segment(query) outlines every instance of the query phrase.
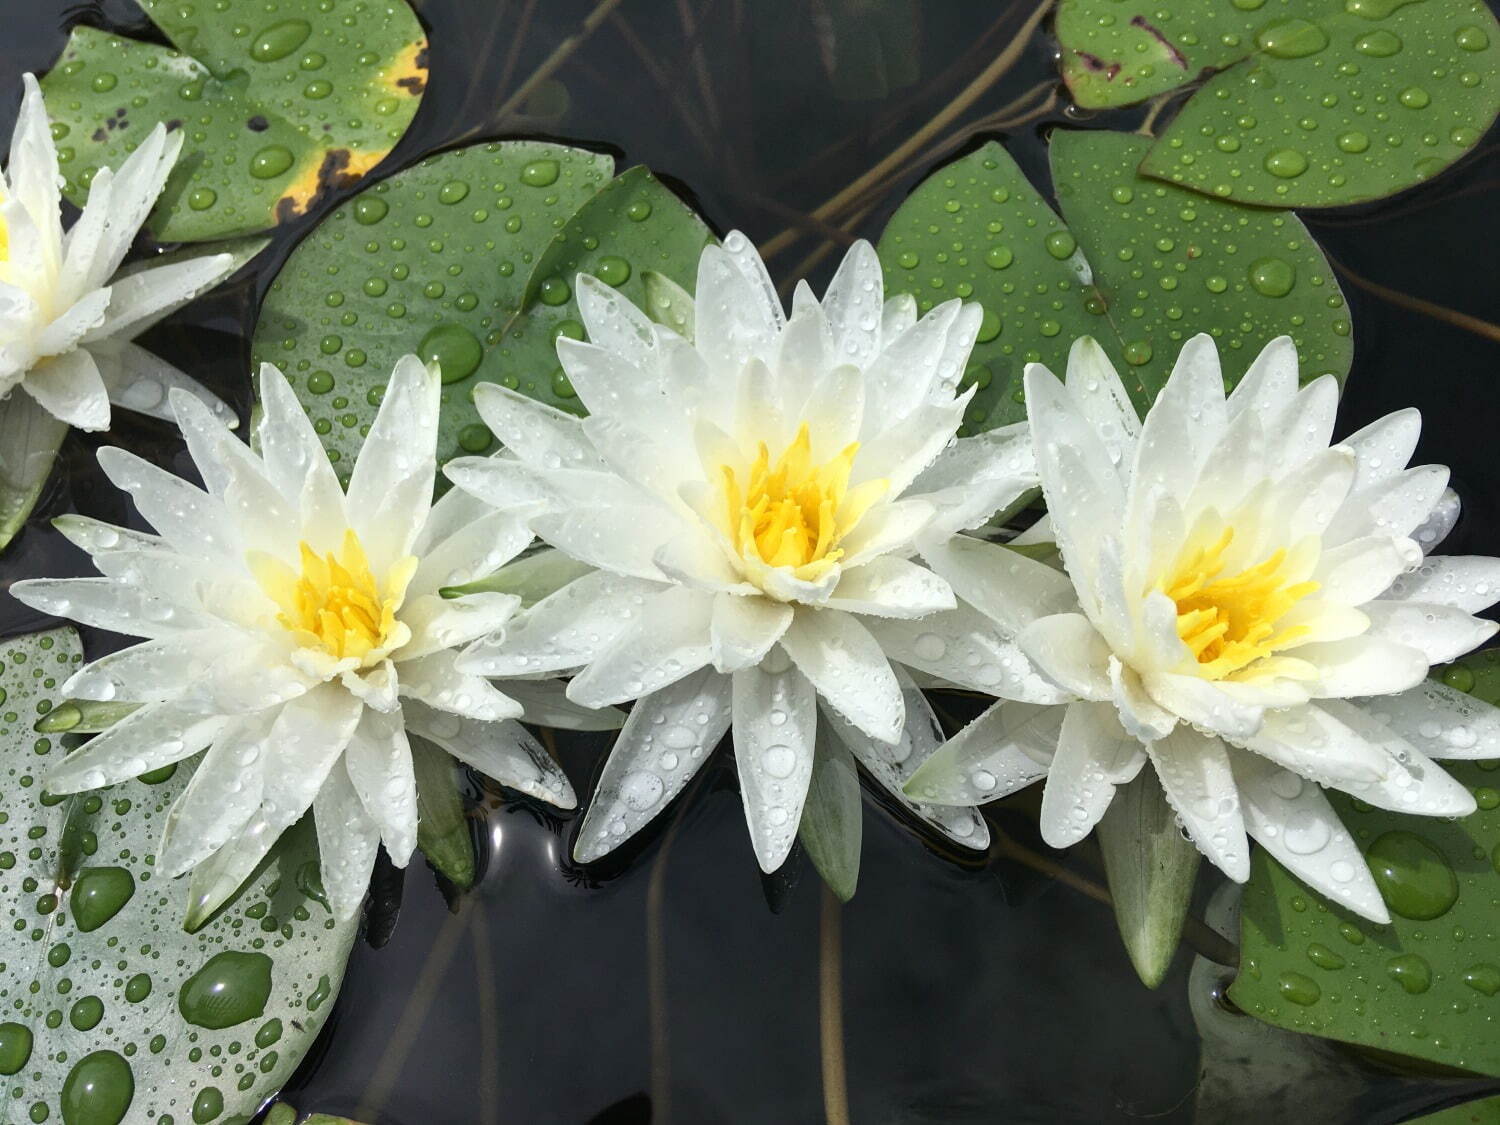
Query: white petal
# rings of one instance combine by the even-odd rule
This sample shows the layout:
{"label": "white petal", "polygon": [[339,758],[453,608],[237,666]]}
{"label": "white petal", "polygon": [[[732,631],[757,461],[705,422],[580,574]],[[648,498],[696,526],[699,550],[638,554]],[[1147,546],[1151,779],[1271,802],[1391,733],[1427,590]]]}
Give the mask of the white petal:
{"label": "white petal", "polygon": [[781,641],[781,647],[813,685],[821,697],[859,729],[882,741],[895,742],[900,736],[904,720],[904,704],[901,691],[880,644],[851,614],[825,610],[804,610],[798,613]]}
{"label": "white petal", "polygon": [[1281,336],[1268,343],[1253,361],[1227,400],[1227,412],[1232,417],[1247,410],[1259,415],[1263,424],[1268,426],[1282,411],[1296,393],[1298,385],[1298,363],[1295,345],[1290,336]]}
{"label": "white petal", "polygon": [[1330,547],[1322,552],[1312,578],[1319,583],[1318,596],[1351,606],[1358,606],[1381,595],[1413,560],[1402,548],[1402,540],[1389,536],[1377,536],[1359,538]]}
{"label": "white petal", "polygon": [[94,359],[87,350],[80,349],[46,359],[30,370],[22,383],[22,389],[53,416],[75,428],[90,431],[107,429],[110,422],[109,396]]}
{"label": "white petal", "polygon": [[1414,569],[1395,578],[1385,596],[1389,598],[1449,606],[1471,613],[1477,613],[1500,601],[1500,559],[1486,556],[1445,556],[1428,556]]}
{"label": "white petal", "polygon": [[105,232],[93,264],[93,271],[88,280],[91,285],[101,284],[119,268],[138,232],[155,206],[184,143],[184,130],[167,131],[158,123],[114,173],[111,212],[107,218]]}
{"label": "white petal", "polygon": [[1329,447],[1337,410],[1339,384],[1331,375],[1325,375],[1304,386],[1275,418],[1267,423],[1265,430],[1268,441],[1266,456],[1269,464],[1277,466],[1284,472],[1292,471],[1313,455]]}
{"label": "white petal", "polygon": [[1432,759],[1483,759],[1500,758],[1500,710],[1476,698],[1437,682],[1426,680],[1405,692],[1364,701],[1360,707]]}
{"label": "white petal", "polygon": [[694,300],[695,312],[695,345],[717,372],[737,373],[750,358],[767,356],[775,344],[780,322],[767,306],[762,288],[744,272],[736,258],[720,247],[711,245],[703,250],[699,262]]}
{"label": "white petal", "polygon": [[374,571],[379,574],[397,560],[409,554],[430,508],[435,470],[435,450],[441,382],[437,374],[412,355],[398,360],[377,416],[361,448],[347,489],[347,509]]}
{"label": "white petal", "polygon": [[634,699],[653,693],[702,667],[711,660],[710,628],[714,596],[681,587],[671,587],[653,597],[645,606],[641,616],[596,655],[586,669],[574,678],[567,691],[570,699],[586,706],[597,707]]}
{"label": "white petal", "polygon": [[720,672],[732,672],[758,664],[782,636],[792,622],[794,611],[790,605],[759,596],[744,596],[728,593],[721,593],[715,596],[710,625],[710,640],[713,666]]}
{"label": "white petal", "polygon": [[179,694],[201,670],[239,640],[229,631],[214,629],[179,633],[144,642],[107,655],[86,665],[66,681],[62,691],[69,697],[106,702],[120,700],[138,702],[166,700]]}
{"label": "white petal", "polygon": [[929,532],[937,537],[980,526],[996,513],[1010,509],[1039,484],[1029,429],[1023,423],[953,440],[912,483],[909,494],[929,499],[936,509]]}
{"label": "white petal", "polygon": [[1168,737],[1148,745],[1147,750],[1167,798],[1200,851],[1235,882],[1244,882],[1249,876],[1249,851],[1235,783],[1230,768],[1228,753],[1222,742],[1180,725]]}
{"label": "white petal", "polygon": [[701,766],[731,723],[731,679],[706,668],[638,701],[607,760],[593,798],[577,834],[573,850],[574,859],[582,863],[593,862],[626,841],[665,808]]}
{"label": "white petal", "polygon": [[1142,677],[1143,686],[1151,699],[1165,710],[1205,732],[1210,732],[1231,740],[1247,737],[1260,728],[1265,708],[1220,689],[1216,683],[1190,674],[1152,673]]}
{"label": "white petal", "polygon": [[105,288],[87,292],[51,320],[37,337],[33,346],[39,356],[58,357],[72,351],[87,334],[104,322],[106,311],[110,308],[112,293]]}
{"label": "white petal", "polygon": [[234,271],[238,262],[232,254],[213,254],[159,266],[142,268],[112,281],[109,288],[108,314],[94,323],[82,339],[91,344],[112,340],[127,341],[135,338],[196,297],[212,288]]}
{"label": "white petal", "polygon": [[[429,539],[432,516],[412,551],[421,560],[406,590],[409,598],[436,593],[445,586],[459,586],[490,576],[508,563],[533,540],[532,532],[515,514],[490,511],[469,522],[465,527],[433,543]],[[459,489],[452,489],[438,504],[443,505],[452,496],[466,496]]]}
{"label": "white petal", "polygon": [[1295,650],[1297,658],[1308,661],[1317,669],[1318,679],[1306,685],[1316,699],[1389,694],[1406,690],[1421,682],[1429,670],[1428,661],[1420,652],[1403,644],[1371,636],[1361,636],[1338,641],[1322,642],[1300,646]]}
{"label": "white petal", "polygon": [[259,445],[268,476],[287,499],[299,506],[304,537],[313,530],[321,533],[308,541],[317,549],[333,549],[347,524],[343,490],[307,415],[281,371],[268,363],[260,368],[259,387],[263,415],[258,428]]}
{"label": "white petal", "polygon": [[921,803],[906,793],[903,788],[918,769],[938,751],[943,739],[943,731],[931,707],[914,683],[897,669],[905,701],[906,717],[901,738],[893,745],[870,738],[825,706],[823,710],[823,719],[876,781],[904,807],[930,826],[964,847],[980,850],[988,847],[990,839],[989,827],[976,807]]}
{"label": "white petal", "polygon": [[732,676],[733,743],[743,805],[756,857],[763,872],[779,869],[794,842],[811,776],[817,720],[816,695],[812,685],[798,671],[782,662],[782,670],[774,673],[763,668],[744,668]]}
{"label": "white petal", "polygon": [[1106,811],[1117,786],[1132,780],[1146,760],[1145,747],[1122,728],[1111,704],[1078,702],[1067,705],[1059,734],[1057,750],[1048,770],[1040,812],[1040,829],[1044,840],[1054,848],[1066,848],[1086,837]]}
{"label": "white petal", "polygon": [[49,792],[62,794],[111,785],[178,761],[201,751],[218,736],[226,722],[222,717],[189,712],[172,701],[143,706],[88,742],[82,749],[70,755],[47,776],[46,787]]}
{"label": "white petal", "polygon": [[1389,771],[1382,779],[1371,782],[1334,782],[1337,788],[1377,807],[1410,814],[1452,817],[1467,816],[1476,810],[1476,802],[1470,791],[1395,731],[1378,720],[1371,713],[1382,701],[1360,705],[1331,700],[1322,704],[1329,714],[1352,729],[1356,734],[1381,747],[1389,754]]}
{"label": "white petal", "polygon": [[555,670],[578,668],[590,662],[622,633],[641,619],[644,606],[667,586],[596,570],[566,585],[538,603],[509,625],[503,643],[481,642],[469,648],[460,666],[471,673],[495,677],[528,676]]}
{"label": "white petal", "polygon": [[394,654],[395,659],[403,662],[442,650],[455,648],[502,629],[520,607],[520,599],[512,595],[496,593],[476,593],[457,598],[446,598],[431,593],[408,599],[402,607],[397,619],[411,630],[411,639]]}
{"label": "white petal", "polygon": [[379,827],[380,836],[396,867],[405,866],[416,846],[417,816],[415,777],[410,746],[400,713],[389,715],[366,709],[345,750],[345,763],[349,780],[371,820]]}
{"label": "white petal", "polygon": [[1174,715],[1158,706],[1147,693],[1137,672],[1121,663],[1117,657],[1110,655],[1108,669],[1112,701],[1116,708],[1123,726],[1134,737],[1143,742],[1151,742],[1165,737],[1175,728],[1176,720]]}
{"label": "white petal", "polygon": [[895,556],[881,556],[861,566],[843,569],[838,583],[825,604],[831,609],[880,617],[919,618],[933,612],[955,608],[956,604],[953,590],[946,581],[926,568]]}
{"label": "white petal", "polygon": [[528,463],[544,467],[600,468],[602,463],[583,431],[580,419],[498,384],[486,382],[475,387],[473,397],[480,416],[508,450]]}
{"label": "white petal", "polygon": [[1312,889],[1366,918],[1384,924],[1391,919],[1360,850],[1318,787],[1272,764],[1245,754],[1231,755],[1231,765],[1240,794],[1247,833]]}
{"label": "white petal", "polygon": [[1411,601],[1382,601],[1365,603],[1360,609],[1370,620],[1369,636],[1391,641],[1420,652],[1430,664],[1446,663],[1473,650],[1500,631],[1500,625],[1447,606]]}
{"label": "white petal", "polygon": [[520,704],[490,684],[486,679],[461,671],[458,666],[458,655],[448,649],[404,662],[399,665],[399,691],[402,696],[419,700],[439,710],[485,722],[519,717],[523,712]]}
{"label": "white petal", "polygon": [[918,800],[940,805],[977,805],[1004,797],[1044,777],[1056,750],[1066,708],[1003,701],[989,708],[939,748],[911,775],[904,787],[906,794]]}
{"label": "white petal", "polygon": [[98,628],[131,636],[151,638],[191,630],[211,628],[218,624],[204,615],[167,602],[163,599],[108,579],[29,579],[10,586],[10,595],[31,608]]}
{"label": "white petal", "polygon": [[268,752],[264,762],[265,790],[261,811],[277,833],[296,822],[308,809],[349,742],[365,710],[361,702],[337,684],[324,684],[283,706],[278,713],[266,744]]}
{"label": "white petal", "polygon": [[1407,536],[1421,525],[1441,499],[1450,476],[1446,467],[1430,465],[1406,470],[1350,496],[1325,535],[1325,542],[1333,544],[1368,535]]}
{"label": "white petal", "polygon": [[205,405],[219,421],[232,428],[238,426],[238,419],[232,409],[212,392],[162,358],[132,343],[113,341],[89,346],[113,406],[169,421],[173,420],[169,399],[170,391],[180,390],[191,394]]}
{"label": "white petal", "polygon": [[1251,736],[1237,741],[1239,745],[1295,773],[1323,784],[1334,784],[1344,781],[1374,781],[1385,775],[1389,767],[1386,753],[1319,705],[1268,711],[1260,729]]}
{"label": "white petal", "polygon": [[1104,639],[1085,616],[1075,613],[1062,613],[1040,618],[1028,625],[1017,637],[1017,645],[1045,676],[1072,694],[1087,699],[1101,701],[1111,699],[1112,691],[1109,681],[1109,648]]}
{"label": "white petal", "polygon": [[1058,703],[1070,698],[1070,694],[1043,678],[1012,639],[972,607],[961,601],[956,609],[934,613],[912,622],[894,619],[866,619],[865,624],[891,658],[903,664],[938,677],[954,685],[1006,698],[1039,703]]}
{"label": "white petal", "polygon": [[[618,354],[628,362],[639,367],[647,366],[652,361],[654,338],[651,322],[641,310],[611,287],[589,275],[580,275],[575,288],[580,312],[590,340],[607,352]],[[596,410],[594,404],[589,403],[590,411]],[[559,347],[560,359],[564,348]]]}
{"label": "white petal", "polygon": [[1077,596],[1067,574],[1007,547],[962,535],[944,541],[923,542],[922,557],[949,582],[958,596],[1001,625],[1017,632],[1038,618],[1077,610]]}
{"label": "white petal", "polygon": [[839,362],[853,364],[862,368],[868,366],[879,350],[883,295],[883,273],[874,249],[867,241],[861,240],[852,245],[841,262],[821,301],[833,336],[835,353]]}
{"label": "white petal", "polygon": [[437,744],[455,757],[502,784],[563,809],[576,808],[576,796],[566,776],[536,739],[517,721],[481,722],[438,711],[419,703],[408,702],[404,708],[409,731]]}
{"label": "white petal", "polygon": [[1339,442],[1356,452],[1357,470],[1354,487],[1359,490],[1395,475],[1405,468],[1415,450],[1421,429],[1421,413],[1413,408],[1406,408],[1380,418]]}
{"label": "white petal", "polygon": [[169,812],[158,854],[157,869],[164,877],[175,878],[196,866],[238,834],[260,807],[263,793],[264,746],[274,715],[252,716],[224,728],[211,744],[189,782]]}
{"label": "white petal", "polygon": [[130,495],[138,511],[172,547],[189,556],[223,557],[241,563],[245,546],[219,501],[188,482],[135,455],[114,447],[99,449],[99,464],[113,484]]}
{"label": "white petal", "polygon": [[1114,462],[1125,469],[1130,465],[1127,455],[1139,437],[1141,426],[1137,411],[1107,354],[1092,337],[1084,336],[1075,341],[1069,351],[1065,384],[1081,411],[1102,439]]}
{"label": "white petal", "polygon": [[341,767],[333,769],[314,800],[313,813],[319,848],[321,879],[332,909],[338,918],[351,918],[362,905],[370,880],[380,840],[380,830],[362,805],[346,769]]}

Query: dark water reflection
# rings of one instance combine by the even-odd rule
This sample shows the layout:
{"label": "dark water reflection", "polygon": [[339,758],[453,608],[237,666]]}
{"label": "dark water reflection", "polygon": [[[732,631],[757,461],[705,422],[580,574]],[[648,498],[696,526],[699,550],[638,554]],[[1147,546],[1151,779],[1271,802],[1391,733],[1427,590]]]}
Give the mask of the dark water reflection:
{"label": "dark water reflection", "polygon": [[[398,1125],[817,1122],[825,1116],[819,971],[840,983],[850,1119],[863,1123],[1191,1121],[1199,1042],[1187,1001],[1187,954],[1156,993],[1139,986],[1122,952],[1107,907],[1007,860],[940,856],[869,798],[860,893],[843,911],[827,911],[816,875],[800,856],[775,884],[757,876],[730,765],[721,759],[639,844],[604,870],[581,872],[566,861],[572,822],[493,795],[475,805],[490,869],[453,914],[424,867],[409,871],[394,932],[381,950],[359,946],[328,1032],[287,1093],[297,1106]],[[824,0],[625,0],[516,117],[496,111],[594,7],[589,0],[417,0],[434,42],[432,83],[416,125],[381,174],[441,147],[501,135],[553,135],[604,148],[666,176],[721,231],[737,226],[764,243],[865,171],[930,118],[1010,42],[1032,5],[979,0],[880,5],[906,12],[885,34],[880,66],[829,76],[811,29],[833,27],[833,46],[847,48],[881,29],[869,19],[831,23],[827,13],[857,6]],[[1500,554],[1493,434],[1500,432],[1495,343],[1346,287],[1356,327],[1356,363],[1342,411],[1346,430],[1399,406],[1419,405],[1428,421],[1421,453],[1450,463],[1467,512],[1447,550]],[[1341,264],[1374,281],[1492,321],[1500,320],[1500,280],[1492,267],[1494,136],[1462,167],[1406,198],[1308,220],[1317,238]],[[248,413],[247,335],[260,294],[303,228],[282,233],[251,281],[184,312],[150,342]],[[4,0],[0,55],[0,135],[8,136],[22,71],[46,69],[76,21],[152,36],[132,1]],[[100,439],[71,437],[39,517],[74,509],[123,523],[129,518],[92,463]],[[1443,1094],[1442,1088],[1383,1078],[1358,1101],[1304,1091],[1318,1122],[1395,1121]],[[1051,44],[1041,35],[963,120],[1000,117],[1049,94]],[[81,573],[85,563],[38,517],[0,561],[0,587],[22,577]],[[1045,130],[1058,125],[1134,126],[1131,112],[1087,121],[1051,112],[1006,136],[1007,146],[1037,182],[1045,182]],[[187,473],[181,445],[166,425],[122,418],[110,439]],[[893,176],[856,232],[872,238],[929,162]],[[564,764],[582,792],[594,777],[603,743],[578,739],[563,746]],[[1023,795],[995,812],[999,825],[1036,848]],[[0,635],[30,630],[43,620],[0,597]],[[789,281],[814,244],[803,240],[771,263]],[[1092,879],[1100,876],[1086,848],[1065,861]],[[837,259],[832,254],[807,266],[817,284]],[[91,655],[121,642],[92,633]]]}

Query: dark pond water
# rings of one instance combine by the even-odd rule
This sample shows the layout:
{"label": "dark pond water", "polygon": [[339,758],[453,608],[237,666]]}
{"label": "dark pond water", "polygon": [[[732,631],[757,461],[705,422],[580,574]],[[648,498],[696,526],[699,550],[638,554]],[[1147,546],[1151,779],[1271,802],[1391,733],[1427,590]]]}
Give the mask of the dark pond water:
{"label": "dark pond water", "polygon": [[[850,1120],[861,1123],[1191,1121],[1201,1067],[1184,953],[1158,992],[1141,988],[1122,953],[1109,909],[1064,883],[1007,858],[943,855],[869,798],[860,893],[846,909],[829,907],[811,866],[798,855],[774,881],[757,875],[729,761],[722,758],[637,844],[602,870],[579,871],[566,860],[572,822],[476,788],[475,829],[487,869],[479,887],[452,911],[426,868],[382,875],[370,940],[358,947],[329,1030],[286,1094],[299,1107],[395,1125],[817,1122],[825,1119],[825,1062],[842,1052]],[[601,147],[667,177],[720,232],[736,226],[763,244],[859,175],[933,116],[1011,40],[1033,7],[999,0],[912,1],[910,31],[892,36],[885,66],[832,86],[813,38],[827,5],[809,0],[627,0],[569,58],[523,117],[496,121],[495,109],[590,13],[590,0],[417,0],[433,40],[432,84],[414,128],[380,174],[463,140],[536,133]],[[1500,430],[1496,342],[1371,296],[1346,280],[1358,344],[1342,418],[1346,431],[1399,406],[1418,405],[1427,419],[1422,454],[1449,463],[1467,511],[1448,550],[1500,554],[1495,436]],[[1490,321],[1500,321],[1500,277],[1492,267],[1499,164],[1492,135],[1466,163],[1426,187],[1378,206],[1321,215],[1308,222],[1329,254],[1364,279]],[[186,311],[148,341],[248,412],[248,335],[261,292],[305,226],[283,233],[251,282]],[[132,1],[3,0],[0,39],[0,135],[8,137],[23,71],[47,69],[75,21],[153,37]],[[84,562],[52,533],[44,518],[71,509],[127,523],[132,518],[92,465],[99,440],[74,435],[35,520],[0,562],[0,580],[80,572]],[[1458,1095],[1456,1088],[1346,1061],[1354,1086],[1310,1080],[1290,1094],[1320,1122],[1393,1122]],[[1042,33],[960,122],[1020,116],[1053,90],[1052,44]],[[1000,135],[1033,178],[1045,182],[1045,132],[1058,126],[1134,127],[1132,114],[1089,119],[1053,109]],[[168,427],[123,417],[110,438],[185,473],[185,457]],[[898,201],[945,155],[913,164],[886,182],[855,233],[875,238]],[[826,280],[837,254],[799,265],[819,244],[806,237],[771,261],[778,278]],[[1040,852],[1024,795],[989,809],[997,826]],[[605,743],[576,740],[560,748],[566,769],[586,793]],[[0,597],[0,635],[29,631],[44,622]],[[1098,857],[1082,847],[1061,858],[1071,872],[1098,881]],[[1270,1120],[1252,1104],[1198,1120]],[[121,642],[90,634],[91,656]],[[1205,995],[1216,974],[1198,973],[1192,985]],[[842,1010],[842,1035],[823,1018]]]}

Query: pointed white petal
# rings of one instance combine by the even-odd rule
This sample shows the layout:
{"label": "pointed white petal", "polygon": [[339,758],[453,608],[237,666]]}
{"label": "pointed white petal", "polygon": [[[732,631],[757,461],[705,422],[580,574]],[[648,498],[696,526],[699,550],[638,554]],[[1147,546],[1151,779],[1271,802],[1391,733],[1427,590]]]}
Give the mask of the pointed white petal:
{"label": "pointed white petal", "polygon": [[1069,692],[1085,699],[1101,701],[1111,699],[1112,693],[1109,677],[1110,648],[1086,616],[1076,613],[1062,613],[1040,618],[1025,627],[1016,637],[1017,645],[1046,677]]}
{"label": "pointed white petal", "polygon": [[563,809],[576,808],[576,796],[566,776],[536,739],[516,720],[507,720],[496,723],[482,722],[435,710],[420,703],[407,702],[404,707],[407,725],[411,732],[437,744],[458,759],[502,784]]}
{"label": "pointed white petal", "polygon": [[1231,755],[1231,765],[1240,794],[1246,830],[1257,842],[1315,891],[1367,918],[1382,924],[1389,922],[1389,914],[1361,852],[1318,787],[1269,762],[1244,753]]}
{"label": "pointed white petal", "polygon": [[1428,557],[1414,569],[1396,577],[1384,595],[1388,598],[1449,606],[1471,613],[1477,613],[1500,601],[1500,559],[1486,556],[1434,556]]}
{"label": "pointed white petal", "polygon": [[1500,758],[1500,710],[1480,700],[1442,684],[1426,680],[1408,691],[1363,701],[1358,705],[1374,719],[1390,727],[1394,732],[1431,758],[1441,759],[1483,759]]}
{"label": "pointed white petal", "polygon": [[1420,652],[1429,664],[1446,663],[1477,648],[1500,630],[1500,625],[1447,606],[1411,601],[1380,601],[1367,602],[1360,609],[1370,620],[1369,636],[1387,640]]}
{"label": "pointed white petal", "polygon": [[490,684],[487,679],[458,670],[458,654],[447,649],[399,664],[399,692],[403,697],[417,699],[437,709],[481,721],[487,722],[519,717],[523,710],[517,702]]}
{"label": "pointed white petal", "polygon": [[261,806],[263,791],[264,746],[275,712],[243,719],[225,727],[212,742],[188,784],[168,814],[156,867],[164,877],[173,878],[185,873],[223,847],[242,830]]}
{"label": "pointed white petal", "polygon": [[1002,798],[1045,776],[1056,749],[1066,708],[1011,702],[996,703],[940,747],[908,778],[903,790],[914,799],[939,805],[976,805]]}
{"label": "pointed white petal", "polygon": [[438,376],[413,355],[398,360],[377,416],[359,452],[347,493],[347,505],[352,523],[377,574],[409,553],[430,508],[435,470],[435,448],[441,383]]}
{"label": "pointed white petal", "polygon": [[762,668],[746,668],[734,673],[732,683],[733,741],[744,809],[756,857],[763,872],[779,869],[794,842],[812,771],[817,718],[816,695],[812,685],[796,669],[782,662],[782,671],[770,672]]}
{"label": "pointed white petal", "polygon": [[1468,789],[1449,775],[1436,763],[1390,728],[1372,717],[1371,708],[1329,699],[1322,705],[1328,713],[1368,741],[1381,747],[1388,753],[1388,773],[1380,780],[1369,782],[1334,782],[1337,788],[1377,807],[1410,814],[1452,817],[1467,816],[1477,808],[1475,799]]}
{"label": "pointed white petal", "polygon": [[1146,760],[1145,747],[1122,728],[1111,704],[1078,702],[1067,705],[1058,740],[1057,749],[1047,773],[1040,813],[1040,829],[1044,840],[1054,848],[1066,848],[1086,837],[1106,812],[1117,786],[1132,780]]}
{"label": "pointed white petal", "polygon": [[920,618],[934,612],[956,608],[953,590],[946,581],[930,570],[915,563],[893,556],[881,556],[861,566],[843,569],[838,583],[825,604],[828,608],[856,614],[907,619]]}
{"label": "pointed white petal", "polygon": [[786,654],[832,707],[869,736],[892,743],[899,738],[905,717],[902,693],[879,642],[851,615],[831,610],[799,611],[780,643]]}
{"label": "pointed white petal", "polygon": [[1249,852],[1239,800],[1225,744],[1180,725],[1168,737],[1148,745],[1147,750],[1167,798],[1196,845],[1222,871],[1236,882],[1244,882],[1249,876]]}
{"label": "pointed white petal", "polygon": [[933,613],[918,620],[866,619],[864,623],[890,658],[956,685],[1004,698],[1039,703],[1058,703],[1070,698],[1070,694],[1042,677],[1012,638],[972,607],[961,601],[956,609]]}
{"label": "pointed white petal", "polygon": [[504,693],[523,707],[522,720],[536,726],[573,730],[618,730],[625,720],[625,713],[613,707],[595,709],[582,707],[566,697],[564,683],[557,680],[507,680],[500,686]]}
{"label": "pointed white petal", "polygon": [[381,836],[380,829],[364,808],[345,768],[340,767],[332,770],[313,802],[313,813],[319,848],[321,879],[332,909],[337,918],[351,918],[363,903],[370,880]]}
{"label": "pointed white petal", "polygon": [[405,866],[415,848],[417,831],[417,811],[415,779],[411,750],[400,713],[388,714],[366,708],[345,750],[345,763],[349,780],[371,820],[378,826],[381,839],[396,867]]}
{"label": "pointed white petal", "polygon": [[592,708],[622,702],[653,693],[707,664],[711,660],[710,626],[715,596],[682,587],[671,587],[651,598],[639,619],[619,634],[571,683],[567,693],[573,701]]}
{"label": "pointed white petal", "polygon": [[120,782],[183,759],[201,751],[214,740],[227,724],[222,717],[191,712],[172,702],[143,705],[60,763],[46,779],[47,791],[60,794],[98,788]]}
{"label": "pointed white petal", "polygon": [[728,593],[715,595],[710,626],[710,640],[713,666],[720,672],[733,672],[759,663],[782,636],[791,623],[794,611],[790,605],[759,596],[744,596]]}
{"label": "pointed white petal", "polygon": [[665,808],[701,766],[731,723],[731,678],[705,668],[636,703],[607,760],[593,798],[577,834],[573,850],[576,862],[593,862],[626,841]]}
{"label": "pointed white petal", "polygon": [[80,349],[43,360],[28,372],[21,385],[23,390],[53,416],[75,428],[90,431],[107,429],[110,422],[109,396],[94,359],[88,351]]}

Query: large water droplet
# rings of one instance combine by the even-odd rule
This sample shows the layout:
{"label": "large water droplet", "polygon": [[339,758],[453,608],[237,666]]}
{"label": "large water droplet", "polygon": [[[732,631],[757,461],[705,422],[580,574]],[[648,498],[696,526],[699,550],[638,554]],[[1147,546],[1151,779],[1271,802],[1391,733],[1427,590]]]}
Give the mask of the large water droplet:
{"label": "large water droplet", "polygon": [[1431,968],[1425,959],[1415,953],[1405,953],[1392,958],[1386,964],[1387,974],[1400,984],[1404,991],[1413,995],[1426,992],[1431,986]]}
{"label": "large water droplet", "polygon": [[183,984],[178,997],[179,1011],[188,1022],[205,1028],[218,1029],[233,1026],[262,1014],[270,994],[272,965],[271,959],[263,953],[253,952],[226,951],[217,954]]}
{"label": "large water droplet", "polygon": [[99,1050],[83,1056],[71,1069],[64,1081],[61,1096],[61,1114],[64,1125],[115,1125],[123,1119],[133,1098],[134,1080],[130,1066],[122,1056],[112,1050]]}
{"label": "large water droplet", "polygon": [[1281,297],[1287,295],[1296,283],[1296,268],[1284,259],[1268,257],[1253,262],[1248,270],[1248,278],[1252,287],[1262,295],[1270,297]]}
{"label": "large water droplet", "polygon": [[86,933],[107,923],[131,898],[135,890],[134,878],[128,870],[116,867],[89,867],[81,870],[74,883],[70,897],[72,913],[78,928]]}
{"label": "large water droplet", "polygon": [[306,20],[291,19],[266,27],[255,38],[250,49],[251,58],[259,62],[272,62],[288,56],[305,42],[311,33],[311,26]]}
{"label": "large water droplet", "polygon": [[456,382],[468,377],[478,368],[483,356],[482,345],[472,332],[457,324],[439,324],[425,335],[418,348],[418,355],[424,362],[441,364],[441,381],[445,384]]}
{"label": "large water droplet", "polygon": [[1278,990],[1287,1000],[1302,1006],[1309,1006],[1317,1002],[1321,996],[1321,989],[1317,982],[1302,973],[1288,970],[1278,974]]}
{"label": "large water droplet", "polygon": [[0,1023],[0,1075],[11,1075],[20,1071],[30,1058],[33,1044],[33,1035],[29,1028],[21,1024],[13,1022]]}
{"label": "large water droplet", "polygon": [[294,159],[290,150],[280,145],[270,145],[255,153],[250,162],[250,176],[259,179],[269,179],[282,175],[291,167]]}
{"label": "large water droplet", "polygon": [[1271,56],[1286,59],[1302,58],[1320,52],[1328,45],[1328,37],[1321,27],[1307,20],[1298,18],[1289,18],[1274,21],[1264,26],[1257,34],[1256,40],[1261,49]]}
{"label": "large water droplet", "polygon": [[1373,842],[1367,852],[1367,860],[1377,885],[1391,910],[1409,919],[1430,920],[1439,917],[1452,907],[1458,896],[1458,881],[1452,866],[1442,852],[1426,840],[1408,831],[1397,830],[1386,833]]}

